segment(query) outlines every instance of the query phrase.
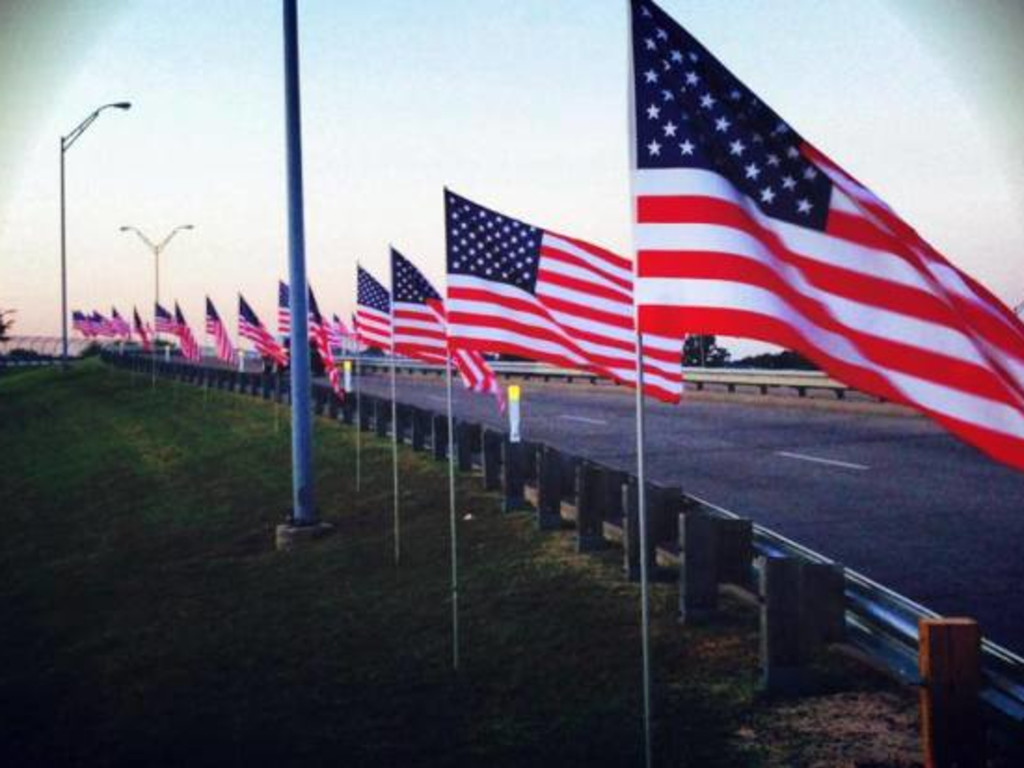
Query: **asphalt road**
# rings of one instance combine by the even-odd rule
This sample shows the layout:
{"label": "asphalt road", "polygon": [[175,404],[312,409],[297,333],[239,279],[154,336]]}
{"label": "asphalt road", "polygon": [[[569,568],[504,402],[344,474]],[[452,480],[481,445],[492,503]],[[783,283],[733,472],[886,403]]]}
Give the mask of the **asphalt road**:
{"label": "asphalt road", "polygon": [[[680,485],[689,493],[751,519],[828,556],[941,613],[976,617],[987,637],[1024,653],[1024,475],[998,464],[950,436],[924,418],[878,407],[821,408],[779,398],[692,397],[679,406],[647,403],[647,463],[650,480]],[[523,436],[617,467],[635,472],[634,397],[610,386],[523,383]],[[445,406],[443,380],[436,376],[398,377],[399,400],[443,412]],[[495,427],[504,424],[492,398],[468,393],[455,383],[455,413]],[[362,384],[365,392],[389,396],[390,380],[384,375],[365,375]]]}

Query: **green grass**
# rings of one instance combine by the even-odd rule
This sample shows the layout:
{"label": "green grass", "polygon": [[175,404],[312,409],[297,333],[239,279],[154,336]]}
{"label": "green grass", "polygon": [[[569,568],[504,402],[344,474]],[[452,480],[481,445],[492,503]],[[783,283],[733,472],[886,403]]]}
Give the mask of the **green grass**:
{"label": "green grass", "polygon": [[[355,494],[353,431],[318,420],[315,436],[316,498],[323,517],[337,525],[337,534],[300,553],[274,553],[273,530],[291,501],[288,425],[275,432],[273,406],[259,401],[162,382],[152,391],[147,378],[107,370],[93,361],[70,371],[33,371],[0,377],[1,532],[0,545],[0,765],[115,765],[638,765],[641,745],[638,589],[621,579],[617,550],[593,558],[573,555],[568,535],[541,535],[527,516],[501,517],[496,495],[482,493],[474,477],[459,480],[460,536],[463,659],[458,676],[450,668],[449,544],[446,464],[402,450],[403,562],[397,569],[391,560],[391,444],[364,437],[364,491]],[[760,765],[762,756],[734,736],[764,705],[755,697],[756,615],[732,604],[712,627],[683,631],[675,624],[674,587],[660,584],[654,593],[655,748],[659,764],[706,766]]]}

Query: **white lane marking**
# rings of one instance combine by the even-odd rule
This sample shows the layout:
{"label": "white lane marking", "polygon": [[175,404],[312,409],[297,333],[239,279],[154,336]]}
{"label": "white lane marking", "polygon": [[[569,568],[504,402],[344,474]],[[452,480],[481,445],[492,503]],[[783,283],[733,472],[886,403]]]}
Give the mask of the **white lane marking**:
{"label": "white lane marking", "polygon": [[777,451],[776,455],[789,458],[839,467],[861,471],[865,471],[870,469],[870,467],[860,464],[822,458],[803,454],[781,451]]}
{"label": "white lane marking", "polygon": [[559,418],[567,420],[576,421],[589,424],[598,425],[606,425],[607,421],[599,419],[595,419],[586,417],[570,415],[560,415]]}

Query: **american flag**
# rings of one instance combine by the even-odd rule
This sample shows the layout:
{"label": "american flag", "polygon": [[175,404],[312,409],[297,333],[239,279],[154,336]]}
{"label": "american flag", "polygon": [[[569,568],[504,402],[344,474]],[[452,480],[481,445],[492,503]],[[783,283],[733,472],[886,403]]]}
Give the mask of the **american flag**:
{"label": "american flag", "polygon": [[121,337],[130,340],[131,336],[131,328],[129,324],[118,312],[116,308],[112,307],[110,325],[113,335]]}
{"label": "american flag", "polygon": [[81,311],[75,310],[72,314],[73,321],[72,324],[73,329],[78,331],[87,338],[95,336],[91,319],[90,317]]}
{"label": "american flag", "polygon": [[149,351],[151,348],[151,332],[149,328],[144,325],[138,312],[137,308],[133,308],[133,314],[134,328],[135,332],[139,337],[144,351]]}
{"label": "american flag", "polygon": [[330,381],[333,391],[340,397],[344,397],[344,392],[338,367],[334,359],[331,346],[329,323],[324,319],[320,311],[311,287],[309,287],[309,333]]}
{"label": "american flag", "polygon": [[340,349],[345,352],[348,346],[348,341],[350,334],[348,329],[337,314],[333,314],[332,320],[328,325],[328,331],[330,343],[332,348]]}
{"label": "american flag", "polygon": [[175,318],[178,336],[182,352],[185,358],[193,362],[197,362],[201,361],[202,355],[198,344],[176,301],[175,304]]}
{"label": "american flag", "polygon": [[[445,309],[441,296],[415,266],[396,250],[392,248],[391,252],[394,305],[393,324],[396,353],[427,362],[446,363],[448,355]],[[452,359],[465,386],[472,391],[493,394],[498,398],[499,406],[504,407],[501,388],[492,369],[478,350],[456,349]]]}
{"label": "american flag", "polygon": [[[483,207],[446,190],[449,332],[456,347],[509,353],[562,366],[583,369],[632,385],[636,382],[636,348],[631,265],[627,260],[589,243],[550,232]],[[677,339],[660,337],[644,338],[644,392],[669,401],[678,401],[682,387],[682,343]]]}
{"label": "american flag", "polygon": [[279,366],[285,366],[288,362],[287,350],[267,330],[241,294],[239,294],[238,334],[240,338],[247,339],[252,342],[257,352],[263,357],[272,358]]}
{"label": "american flag", "polygon": [[358,340],[370,347],[377,347],[385,351],[390,351],[392,342],[391,330],[390,298],[387,290],[368,272],[357,265],[357,305],[355,330]]}
{"label": "american flag", "polygon": [[155,315],[154,328],[156,333],[166,333],[176,335],[178,331],[177,326],[172,316],[167,310],[157,303],[155,306]]}
{"label": "american flag", "polygon": [[1008,464],[1024,470],[1024,327],[993,295],[935,251],[888,206],[803,139],[675,21],[650,0],[632,0],[635,147],[636,239],[638,250],[638,308],[642,330],[661,334],[714,333],[753,338],[795,349],[850,386],[921,410],[963,439]]}
{"label": "american flag", "polygon": [[289,287],[285,282],[279,280],[278,303],[278,330],[279,336],[286,338],[290,336],[291,324],[291,317]]}
{"label": "american flag", "polygon": [[105,337],[114,337],[116,334],[114,328],[110,320],[97,311],[93,311],[91,318],[92,325],[95,335]]}
{"label": "american flag", "polygon": [[206,303],[206,332],[214,338],[217,358],[229,364],[237,361],[236,351],[230,339],[225,326],[218,314],[211,300],[207,296]]}

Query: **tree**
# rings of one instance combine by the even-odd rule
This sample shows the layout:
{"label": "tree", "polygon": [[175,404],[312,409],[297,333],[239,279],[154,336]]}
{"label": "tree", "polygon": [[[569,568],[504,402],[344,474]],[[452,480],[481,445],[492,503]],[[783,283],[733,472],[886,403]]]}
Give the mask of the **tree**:
{"label": "tree", "polygon": [[15,314],[16,310],[8,310],[0,309],[0,341],[6,341],[8,338],[8,333],[14,323],[13,315]]}
{"label": "tree", "polygon": [[690,335],[684,341],[684,366],[693,367],[723,367],[729,364],[731,353],[723,347],[718,346],[715,335]]}

